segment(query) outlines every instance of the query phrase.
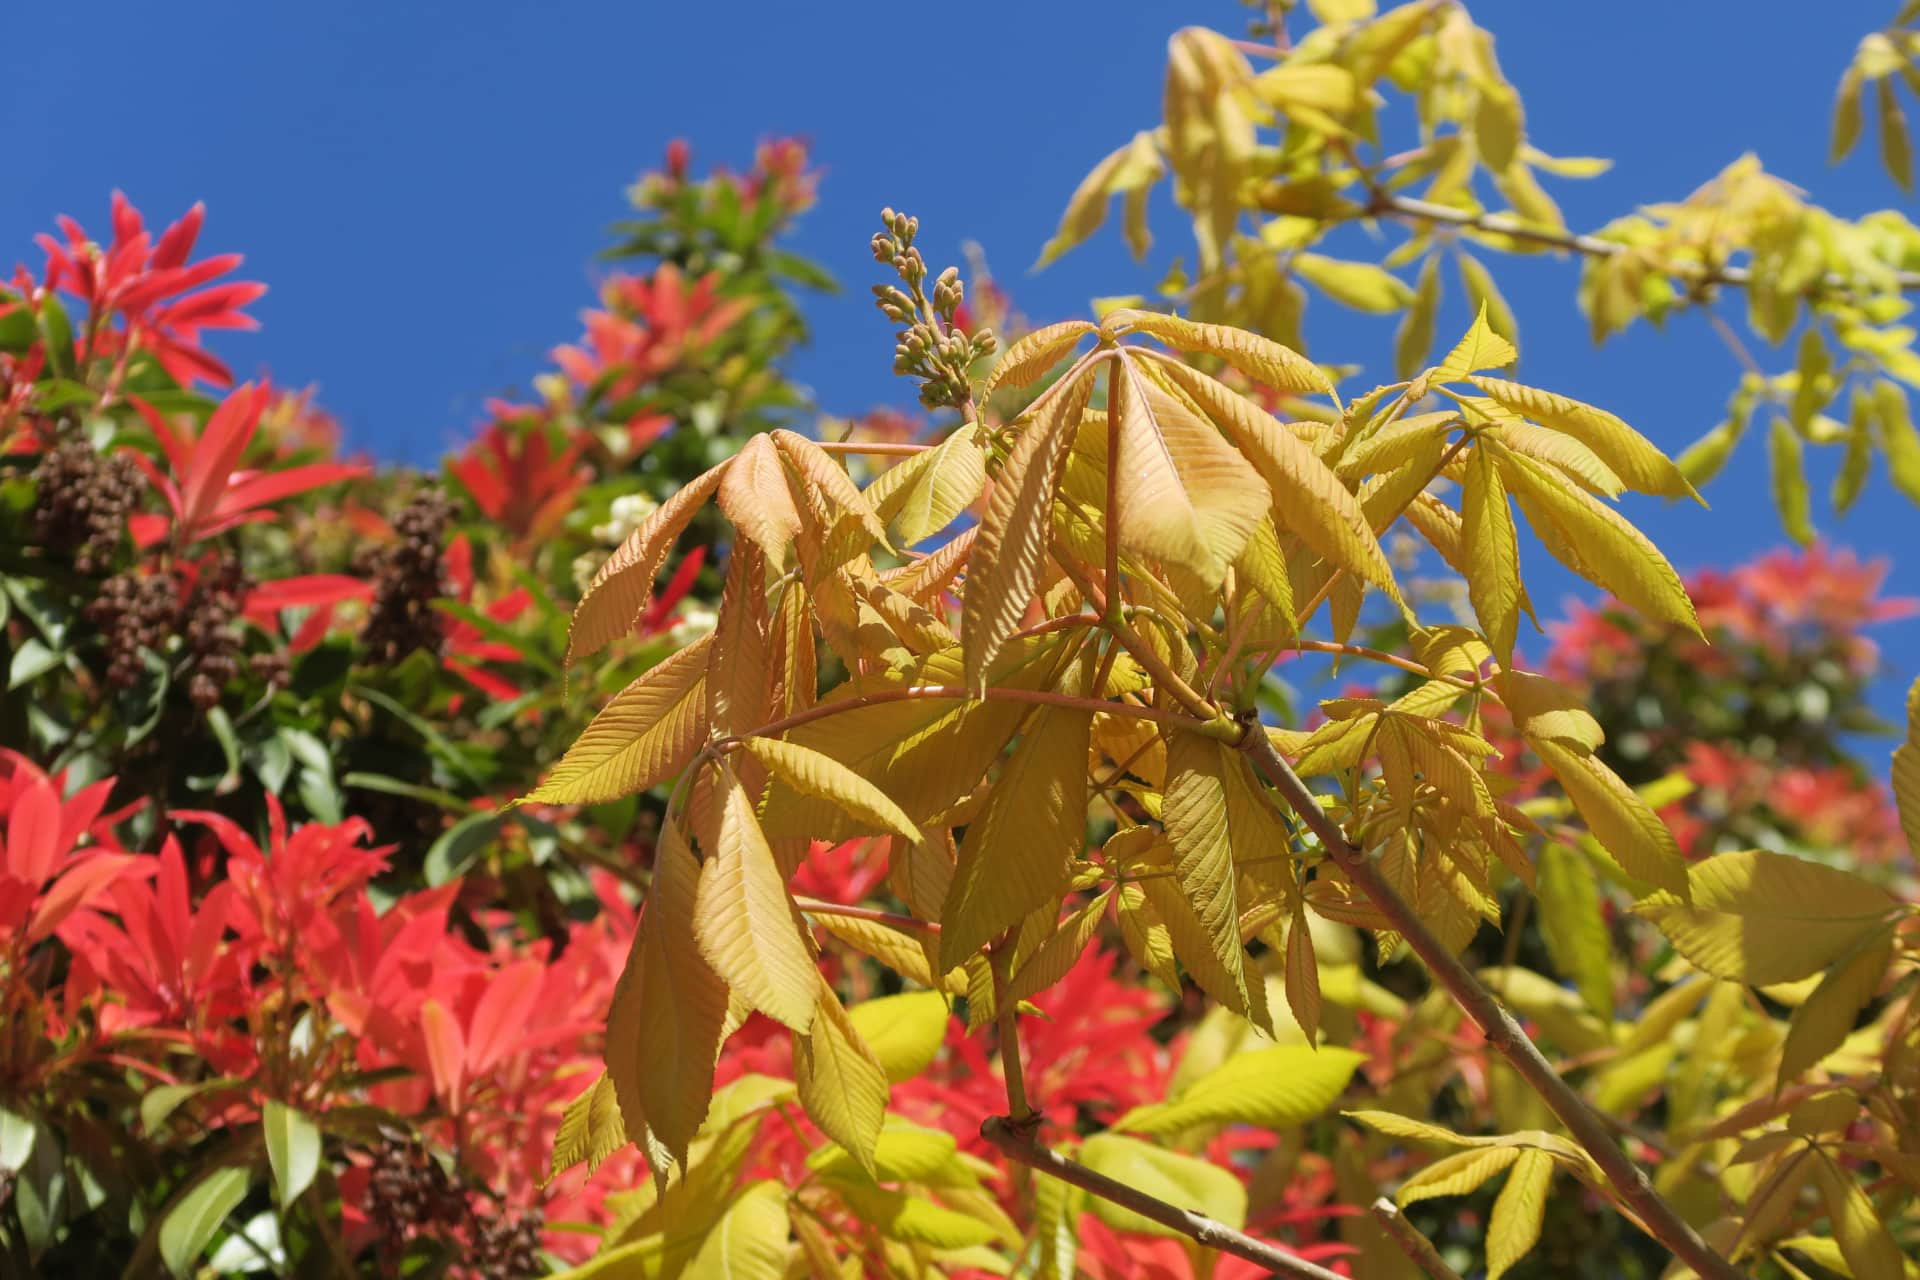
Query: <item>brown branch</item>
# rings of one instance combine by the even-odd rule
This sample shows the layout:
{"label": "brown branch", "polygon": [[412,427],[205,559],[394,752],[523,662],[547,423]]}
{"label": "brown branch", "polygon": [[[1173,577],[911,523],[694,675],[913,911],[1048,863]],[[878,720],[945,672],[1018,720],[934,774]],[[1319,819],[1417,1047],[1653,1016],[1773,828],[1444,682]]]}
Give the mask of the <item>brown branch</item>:
{"label": "brown branch", "polygon": [[1462,1280],[1458,1273],[1446,1263],[1430,1240],[1408,1222],[1393,1200],[1381,1196],[1370,1208],[1370,1214],[1408,1258],[1432,1280]]}
{"label": "brown branch", "polygon": [[1321,807],[1316,797],[1256,722],[1239,743],[1259,771],[1318,838],[1330,856],[1429,969],[1431,975],[1485,1035],[1488,1042],[1537,1093],[1605,1175],[1617,1196],[1654,1238],[1699,1275],[1714,1280],[1740,1280],[1741,1273],[1711,1249],[1662,1196],[1615,1140],[1609,1127],[1558,1074],[1509,1013],[1391,886],[1365,851],[1351,843]]}
{"label": "brown branch", "polygon": [[1010,1159],[1075,1186],[1191,1238],[1199,1244],[1248,1260],[1278,1275],[1306,1280],[1343,1280],[1338,1274],[1218,1221],[1171,1204],[1069,1159],[1038,1141],[1032,1133],[1002,1117],[989,1117],[979,1129],[983,1139]]}
{"label": "brown branch", "polygon": [[[1385,191],[1376,192],[1369,206],[1370,214],[1472,229],[1598,258],[1609,258],[1634,247],[1590,235],[1528,223],[1507,214],[1469,211]],[[1688,264],[1661,264],[1662,272],[1705,285],[1751,286],[1753,276],[1748,269],[1730,266],[1704,266]],[[1896,271],[1895,280],[1902,291],[1920,290],[1920,272]],[[1852,282],[1836,274],[1829,274],[1820,281],[1825,288],[1844,292]]]}

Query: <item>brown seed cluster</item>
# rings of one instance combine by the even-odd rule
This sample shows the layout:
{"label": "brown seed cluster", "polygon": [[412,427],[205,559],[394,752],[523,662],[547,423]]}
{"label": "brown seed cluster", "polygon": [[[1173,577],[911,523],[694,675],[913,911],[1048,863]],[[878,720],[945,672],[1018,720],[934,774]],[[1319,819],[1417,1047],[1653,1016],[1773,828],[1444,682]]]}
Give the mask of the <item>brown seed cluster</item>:
{"label": "brown seed cluster", "polygon": [[243,638],[237,620],[250,584],[236,555],[224,554],[202,571],[186,604],[182,631],[187,661],[187,685],[190,701],[203,712],[218,704],[223,690],[240,672]]}
{"label": "brown seed cluster", "polygon": [[245,655],[240,613],[251,584],[237,556],[227,553],[205,563],[188,588],[179,572],[144,574],[130,570],[108,578],[84,615],[104,633],[109,682],[122,688],[137,685],[143,671],[142,649],[166,655],[170,637],[179,636],[176,678],[184,680],[190,702],[203,712],[218,704],[227,685],[241,673],[243,658],[250,673],[273,684],[284,684],[288,677],[285,655],[275,653]]}
{"label": "brown seed cluster", "polygon": [[475,1211],[474,1198],[457,1184],[423,1146],[413,1142],[389,1142],[376,1150],[363,1207],[393,1254],[404,1251],[407,1241],[416,1236],[464,1237],[468,1274],[509,1280],[543,1273],[539,1255],[541,1221],[537,1212],[515,1214],[502,1211],[486,1217]]}
{"label": "brown seed cluster", "polygon": [[145,668],[141,653],[142,649],[161,653],[177,623],[181,604],[178,580],[171,574],[147,574],[131,571],[117,574],[103,582],[98,596],[86,607],[85,618],[103,631],[108,662],[107,680],[117,687],[128,688],[138,683]]}
{"label": "brown seed cluster", "polygon": [[108,571],[122,542],[128,514],[136,508],[145,490],[145,478],[131,460],[123,456],[102,457],[85,439],[68,438],[43,456],[34,471],[36,500],[32,518],[35,535],[44,550],[69,558],[79,572],[90,576]]}
{"label": "brown seed cluster", "polygon": [[365,568],[374,579],[374,596],[362,638],[369,661],[391,665],[420,648],[437,653],[443,637],[442,619],[431,607],[432,600],[446,595],[442,542],[454,509],[450,500],[436,488],[418,493],[394,519],[398,541],[374,553]]}

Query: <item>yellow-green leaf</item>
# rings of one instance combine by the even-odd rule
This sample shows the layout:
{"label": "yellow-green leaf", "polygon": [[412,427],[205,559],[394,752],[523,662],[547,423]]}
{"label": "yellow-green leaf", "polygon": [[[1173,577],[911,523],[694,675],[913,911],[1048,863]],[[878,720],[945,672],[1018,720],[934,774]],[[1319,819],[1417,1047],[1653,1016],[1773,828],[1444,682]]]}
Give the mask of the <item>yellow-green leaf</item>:
{"label": "yellow-green leaf", "polygon": [[874,1171],[873,1152],[879,1136],[889,1096],[887,1073],[830,987],[821,979],[818,983],[818,1001],[809,1033],[793,1035],[793,1059],[795,1080],[803,1108],[821,1131],[841,1146],[870,1174]]}
{"label": "yellow-green leaf", "polygon": [[1805,859],[1759,850],[1718,854],[1689,867],[1690,904],[1669,893],[1656,893],[1636,904],[1635,911],[1654,922],[1688,961],[1718,977],[1757,986],[1796,981],[1820,972],[1879,930],[1899,904],[1887,891],[1855,875]]}
{"label": "yellow-green leaf", "polygon": [[1817,536],[1811,520],[1810,493],[1805,470],[1801,439],[1784,418],[1774,418],[1770,425],[1769,450],[1773,496],[1786,533],[1796,542],[1804,546],[1810,544]]}
{"label": "yellow-green leaf", "polygon": [[1660,817],[1599,758],[1546,739],[1532,739],[1529,744],[1557,777],[1598,842],[1630,877],[1683,896],[1687,891],[1688,871],[1674,838]]}
{"label": "yellow-green leaf", "polygon": [[890,1081],[896,1083],[916,1077],[929,1066],[942,1045],[951,1016],[945,999],[937,992],[927,991],[868,999],[858,1003],[847,1013],[855,1029],[861,1034]]}
{"label": "yellow-green leaf", "polygon": [[600,711],[546,779],[525,798],[533,802],[555,804],[592,804],[617,799],[643,790],[678,773],[691,760],[707,737],[705,678],[711,636],[675,653],[628,685]]}
{"label": "yellow-green leaf", "polygon": [[[1080,1161],[1091,1169],[1146,1194],[1219,1221],[1237,1230],[1244,1225],[1248,1196],[1242,1183],[1231,1173],[1199,1158],[1164,1150],[1121,1134],[1103,1133],[1089,1138],[1081,1148]],[[1180,1233],[1098,1197],[1091,1197],[1089,1207],[1106,1225],[1123,1232],[1178,1238]]]}
{"label": "yellow-green leaf", "polygon": [[1517,324],[1510,307],[1500,290],[1492,274],[1478,258],[1456,247],[1456,257],[1470,306],[1477,312],[1484,307],[1487,313],[1489,326],[1497,335],[1504,338],[1517,348],[1518,336]]}
{"label": "yellow-green leaf", "polygon": [[1086,950],[1103,919],[1111,890],[1098,895],[1084,904],[1057,926],[1055,930],[1022,964],[1010,984],[1007,998],[1015,1000],[1027,999],[1061,980]]}
{"label": "yellow-green leaf", "polygon": [[211,1169],[168,1209],[159,1226],[158,1247],[162,1261],[175,1277],[198,1274],[197,1263],[214,1234],[247,1194],[250,1180],[249,1170],[243,1166],[224,1166]]}
{"label": "yellow-green leaf", "polygon": [[787,1273],[788,1239],[790,1227],[786,1192],[777,1181],[765,1180],[753,1183],[731,1200],[718,1222],[713,1225],[684,1274],[718,1280],[781,1280]]}
{"label": "yellow-green leaf", "polygon": [[555,1177],[578,1164],[586,1163],[590,1176],[607,1157],[626,1144],[627,1138],[612,1078],[603,1071],[588,1088],[569,1102],[563,1113],[551,1156],[551,1177]]}
{"label": "yellow-green leaf", "polygon": [[1435,331],[1436,319],[1443,288],[1439,268],[1438,255],[1429,253],[1417,277],[1413,300],[1395,333],[1394,364],[1397,378],[1410,378],[1424,366],[1431,352]]}
{"label": "yellow-green leaf", "polygon": [[1638,492],[1667,497],[1699,497],[1682,471],[1653,444],[1619,417],[1599,408],[1546,391],[1495,378],[1473,377],[1468,380],[1491,400],[1583,443],[1630,488]]}
{"label": "yellow-green leaf", "polygon": [[1891,767],[1891,782],[1902,825],[1910,850],[1916,857],[1920,857],[1920,679],[1909,690],[1907,702],[1909,721],[1907,740],[1893,752]]}
{"label": "yellow-green leaf", "polygon": [[[1141,196],[1164,175],[1165,167],[1153,134],[1142,130],[1132,140],[1103,159],[1076,188],[1053,238],[1046,245],[1036,266],[1044,266],[1094,234],[1105,221],[1107,201],[1114,195]],[[1135,255],[1144,253],[1145,245],[1134,242]]]}
{"label": "yellow-green leaf", "polygon": [[1406,1180],[1395,1195],[1395,1201],[1403,1207],[1426,1199],[1470,1194],[1491,1178],[1510,1167],[1523,1153],[1518,1147],[1485,1147],[1468,1149],[1440,1159],[1421,1169]]}
{"label": "yellow-green leaf", "polygon": [[1578,850],[1552,841],[1541,849],[1536,894],[1541,914],[1541,932],[1554,965],[1562,977],[1573,983],[1588,1008],[1602,1018],[1611,1019],[1613,1008],[1613,980],[1609,937],[1592,867]]}
{"label": "yellow-green leaf", "polygon": [[1831,967],[1810,996],[1793,1013],[1782,1052],[1775,1086],[1782,1089],[1839,1047],[1853,1029],[1859,1013],[1878,992],[1887,974],[1892,957],[1891,926],[1863,940],[1856,948]]}
{"label": "yellow-green leaf", "polygon": [[917,827],[890,797],[873,784],[830,757],[794,743],[776,739],[750,737],[743,740],[742,748],[797,791],[829,800],[851,816],[881,831],[917,841],[922,837]]}
{"label": "yellow-green leaf", "polygon": [[1299,253],[1291,260],[1294,273],[1334,300],[1356,310],[1379,314],[1390,313],[1408,306],[1415,301],[1415,291],[1383,268],[1369,263],[1337,260],[1310,253]]}
{"label": "yellow-green leaf", "polygon": [[1548,550],[1574,572],[1605,589],[1644,614],[1700,634],[1694,608],[1677,573],[1656,547],[1613,509],[1576,486],[1557,479],[1539,463],[1510,451],[1502,460],[1502,476]]}
{"label": "yellow-green leaf", "polygon": [[1045,707],[1035,711],[979,816],[967,827],[942,915],[941,951],[943,967],[954,967],[1061,891],[1067,879],[1069,862],[1084,850],[1088,793],[1087,762],[1091,714],[1067,708]]}
{"label": "yellow-green leaf", "polygon": [[1920,429],[1916,429],[1904,390],[1892,379],[1883,379],[1875,386],[1874,393],[1882,446],[1896,487],[1912,502],[1920,505]]}
{"label": "yellow-green leaf", "polygon": [[1834,1236],[1855,1280],[1904,1280],[1905,1272],[1902,1251],[1878,1216],[1873,1204],[1857,1180],[1822,1151],[1814,1157],[1813,1175],[1827,1209]]}
{"label": "yellow-green leaf", "polygon": [[1488,1280],[1496,1280],[1534,1247],[1539,1237],[1554,1169],[1554,1159],[1540,1150],[1526,1150],[1519,1155],[1492,1210],[1487,1237]]}
{"label": "yellow-green leaf", "polygon": [[1431,380],[1436,383],[1462,381],[1469,375],[1482,369],[1501,368],[1511,364],[1518,358],[1517,350],[1510,342],[1493,331],[1488,322],[1486,307],[1483,303],[1469,332],[1433,372]]}
{"label": "yellow-green leaf", "polygon": [[979,498],[986,483],[986,453],[979,424],[969,423],[950,434],[939,444],[886,471],[867,488],[866,495],[880,519],[892,523],[903,546],[912,546],[945,527]]}
{"label": "yellow-green leaf", "polygon": [[[1179,886],[1207,934],[1214,953],[1246,1001],[1244,955],[1239,927],[1235,861],[1236,845],[1242,857],[1256,855],[1251,843],[1266,831],[1235,830],[1230,815],[1230,791],[1237,783],[1230,770],[1241,767],[1237,754],[1198,734],[1176,732],[1169,737],[1162,818],[1175,855],[1175,873]],[[1255,815],[1248,813],[1242,825],[1252,828]],[[1285,849],[1284,838],[1274,848]]]}
{"label": "yellow-green leaf", "polygon": [[1904,114],[1898,102],[1892,77],[1885,77],[1877,82],[1877,101],[1881,151],[1884,167],[1903,190],[1912,191],[1914,182],[1912,143],[1907,131]]}
{"label": "yellow-green leaf", "polygon": [[1275,1130],[1290,1128],[1324,1113],[1346,1088],[1364,1055],[1344,1048],[1282,1045],[1235,1054],[1219,1067],[1187,1085],[1173,1100],[1134,1108],[1116,1121],[1114,1128],[1151,1135],[1165,1135],[1202,1125],[1237,1122]]}
{"label": "yellow-green leaf", "polygon": [[792,902],[743,785],[724,759],[715,766],[721,807],[717,847],[701,867],[694,927],[700,950],[714,971],[755,1008],[794,1030],[805,1033],[811,1025],[817,1001],[818,976],[806,941],[795,922]]}
{"label": "yellow-green leaf", "polygon": [[1462,547],[1467,563],[1469,597],[1486,638],[1503,667],[1512,665],[1522,591],[1516,529],[1498,464],[1488,449],[1479,446],[1468,451],[1462,498]]}
{"label": "yellow-green leaf", "polygon": [[1833,117],[1830,163],[1837,163],[1846,157],[1857,143],[1863,124],[1862,98],[1863,78],[1857,68],[1850,67],[1841,79],[1836,95]]}

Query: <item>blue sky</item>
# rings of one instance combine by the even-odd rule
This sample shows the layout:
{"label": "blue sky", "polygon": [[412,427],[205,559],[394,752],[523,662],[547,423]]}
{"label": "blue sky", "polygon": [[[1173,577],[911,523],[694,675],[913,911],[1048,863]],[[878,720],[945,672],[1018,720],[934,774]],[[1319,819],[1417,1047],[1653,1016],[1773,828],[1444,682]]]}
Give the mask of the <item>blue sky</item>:
{"label": "blue sky", "polygon": [[[206,200],[205,250],[238,250],[273,291],[254,308],[266,327],[220,346],[242,376],[269,369],[286,385],[315,383],[357,446],[426,461],[475,425],[485,397],[526,383],[553,344],[572,338],[624,186],[677,135],[693,140],[697,161],[745,162],[757,138],[781,132],[809,136],[827,178],[796,246],[831,265],[846,290],[812,308],[818,338],[796,367],[829,412],[850,413],[909,398],[888,372],[889,332],[866,298],[866,241],[883,203],[919,213],[928,255],[957,258],[962,240],[978,241],[1026,314],[1044,320],[1081,312],[1090,296],[1146,290],[1159,270],[1134,266],[1110,234],[1035,276],[1026,272],[1077,180],[1109,148],[1157,118],[1166,36],[1188,22],[1241,32],[1245,10],[1223,0],[1177,4],[978,0],[968,5],[657,4],[595,0],[536,7],[484,1],[309,5],[112,0],[86,5],[18,5],[7,21],[15,56],[0,89],[9,148],[0,197],[0,260],[40,261],[30,237],[63,211],[104,230],[109,192],[118,185],[156,222]],[[1819,12],[1778,0],[1735,5],[1614,0],[1600,7],[1485,0],[1472,5],[1526,102],[1531,140],[1552,153],[1612,156],[1611,174],[1552,188],[1574,227],[1591,227],[1640,203],[1682,196],[1747,149],[1835,211],[1851,215],[1902,201],[1865,148],[1838,170],[1824,158],[1833,87],[1860,34],[1890,18],[1893,0],[1844,0]],[[1501,279],[1521,319],[1524,379],[1613,408],[1673,453],[1717,420],[1738,369],[1700,317],[1683,317],[1663,334],[1640,328],[1595,351],[1573,304],[1576,265],[1544,258],[1506,263]],[[1754,438],[1709,491],[1713,513],[1639,499],[1628,510],[1683,569],[1731,562],[1782,541],[1767,493],[1764,447]],[[1844,523],[1815,510],[1833,540],[1875,554],[1907,553],[1894,585],[1920,596],[1919,516],[1880,476]],[[1307,325],[1316,356],[1386,369],[1393,326],[1317,302]],[[1920,622],[1884,628],[1880,637],[1901,677],[1882,692],[1884,714],[1920,667]],[[1530,553],[1536,598],[1549,604],[1578,585]],[[1177,213],[1161,209],[1156,259],[1188,247]],[[947,143],[917,158],[915,139],[932,135]],[[1441,332],[1467,321],[1457,296]]]}

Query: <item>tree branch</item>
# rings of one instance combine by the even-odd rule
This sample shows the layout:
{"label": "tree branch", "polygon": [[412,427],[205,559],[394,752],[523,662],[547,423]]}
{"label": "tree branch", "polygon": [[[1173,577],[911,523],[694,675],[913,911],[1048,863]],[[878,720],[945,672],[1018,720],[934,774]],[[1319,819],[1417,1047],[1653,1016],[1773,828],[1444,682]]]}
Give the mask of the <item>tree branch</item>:
{"label": "tree branch", "polygon": [[1432,1280],[1462,1280],[1458,1273],[1446,1263],[1430,1240],[1408,1222],[1393,1200],[1381,1196],[1370,1208],[1370,1214],[1408,1258]]}
{"label": "tree branch", "polygon": [[1553,1069],[1515,1020],[1455,954],[1425,924],[1381,874],[1367,853],[1351,843],[1320,806],[1316,796],[1276,749],[1258,723],[1250,725],[1240,744],[1255,766],[1317,837],[1339,867],[1427,966],[1433,978],[1481,1029],[1489,1042],[1545,1102],[1608,1179],[1617,1195],[1653,1237],[1700,1276],[1718,1280],[1741,1280],[1741,1273],[1714,1251],[1653,1187],[1652,1183],[1615,1140],[1609,1127]]}
{"label": "tree branch", "polygon": [[981,1124],[981,1137],[1009,1159],[1054,1177],[1187,1236],[1203,1246],[1228,1253],[1297,1280],[1343,1280],[1336,1273],[1217,1221],[1171,1204],[1069,1159],[1041,1143],[1028,1131],[1012,1123],[1005,1117],[990,1117]]}
{"label": "tree branch", "polygon": [[[1531,224],[1502,213],[1473,212],[1389,192],[1376,192],[1367,210],[1373,215],[1468,228],[1598,258],[1609,258],[1633,246],[1588,235]],[[1719,284],[1745,288],[1752,283],[1751,271],[1741,267],[1662,264],[1663,272],[1703,284]],[[1903,291],[1920,290],[1920,272],[1900,271],[1894,276]],[[1831,274],[1822,278],[1822,287],[1843,291],[1852,283],[1843,277]]]}

